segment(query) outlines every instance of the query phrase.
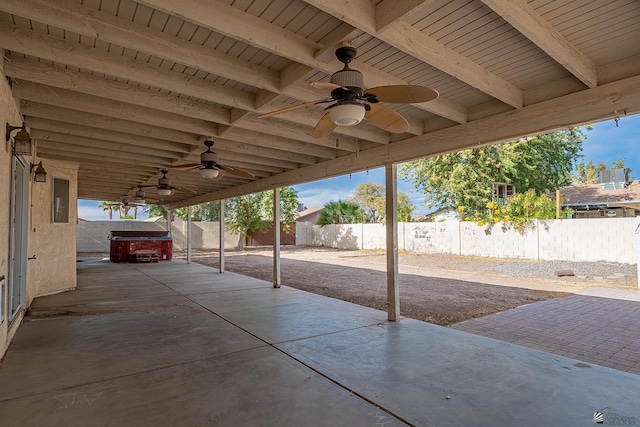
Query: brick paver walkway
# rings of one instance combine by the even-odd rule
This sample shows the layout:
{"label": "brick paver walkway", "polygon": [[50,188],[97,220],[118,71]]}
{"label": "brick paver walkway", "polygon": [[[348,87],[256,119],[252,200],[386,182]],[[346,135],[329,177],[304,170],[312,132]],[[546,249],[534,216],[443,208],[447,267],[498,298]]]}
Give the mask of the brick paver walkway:
{"label": "brick paver walkway", "polygon": [[451,326],[456,329],[512,343],[539,350],[633,373],[640,374],[640,301],[634,301],[635,297],[624,299],[617,299],[586,295],[574,295],[568,297],[552,299],[523,306],[503,312],[462,322]]}

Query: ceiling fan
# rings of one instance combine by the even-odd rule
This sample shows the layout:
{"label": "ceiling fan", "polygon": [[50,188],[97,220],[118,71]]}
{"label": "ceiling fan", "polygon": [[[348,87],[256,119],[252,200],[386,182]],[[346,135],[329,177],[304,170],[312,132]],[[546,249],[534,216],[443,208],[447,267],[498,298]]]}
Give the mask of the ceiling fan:
{"label": "ceiling fan", "polygon": [[[171,179],[167,177],[168,169],[161,169],[162,176],[158,180],[158,185],[152,185],[140,186],[138,187],[140,191],[144,188],[155,188],[160,196],[170,196],[176,191],[193,194],[198,194],[194,191],[189,189],[177,187],[171,185]],[[136,197],[139,195],[136,193]]]}
{"label": "ceiling fan", "polygon": [[[147,198],[142,186],[139,185],[137,191],[136,189],[135,196],[133,202],[137,204],[156,203],[160,201],[159,199],[153,199]],[[125,199],[126,199],[128,203],[128,196],[129,195],[125,194],[125,198],[123,198],[123,203],[125,203]]]}
{"label": "ceiling fan", "polygon": [[394,133],[402,133],[409,130],[409,124],[403,116],[391,109],[377,104],[381,102],[405,104],[410,103],[421,103],[436,99],[439,95],[437,91],[428,87],[413,85],[399,85],[379,86],[365,90],[363,74],[359,71],[350,68],[349,63],[357,56],[357,48],[350,46],[341,46],[335,52],[337,58],[344,64],[344,68],[331,75],[330,82],[312,82],[311,86],[322,89],[331,90],[331,98],[312,101],[259,115],[258,117],[262,118],[293,111],[315,105],[332,103],[324,109],[328,110],[319,121],[313,132],[314,138],[320,138],[328,135],[338,126],[350,126],[358,124],[365,118],[375,126],[386,131]]}
{"label": "ceiling fan", "polygon": [[127,193],[124,193],[120,199],[115,201],[105,202],[105,205],[115,207],[122,207],[124,208],[137,206],[141,206],[141,203],[144,203],[144,201],[140,202],[131,202]]}
{"label": "ceiling fan", "polygon": [[208,149],[200,154],[200,163],[195,163],[176,166],[179,169],[197,169],[202,177],[205,178],[215,180],[222,179],[223,175],[223,172],[246,178],[254,178],[253,174],[242,169],[229,166],[224,166],[219,164],[217,154],[211,150],[212,146],[214,145],[214,141],[210,140],[204,140],[203,143]]}

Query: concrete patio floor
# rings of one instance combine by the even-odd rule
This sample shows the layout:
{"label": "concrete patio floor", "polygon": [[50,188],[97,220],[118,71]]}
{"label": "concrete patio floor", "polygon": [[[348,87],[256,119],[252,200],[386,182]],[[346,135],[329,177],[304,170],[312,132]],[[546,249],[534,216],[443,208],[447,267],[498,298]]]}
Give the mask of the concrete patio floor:
{"label": "concrete patio floor", "polygon": [[0,426],[209,425],[233,426],[250,425],[345,425],[434,425],[438,426],[489,425],[494,426],[591,425],[594,412],[603,411],[610,421],[625,416],[640,423],[640,376],[410,319],[395,323],[386,322],[386,313],[286,287],[274,290],[269,283],[231,273],[218,274],[214,268],[177,261],[148,264],[116,264],[102,261],[78,264],[78,290],[37,299],[0,366]]}

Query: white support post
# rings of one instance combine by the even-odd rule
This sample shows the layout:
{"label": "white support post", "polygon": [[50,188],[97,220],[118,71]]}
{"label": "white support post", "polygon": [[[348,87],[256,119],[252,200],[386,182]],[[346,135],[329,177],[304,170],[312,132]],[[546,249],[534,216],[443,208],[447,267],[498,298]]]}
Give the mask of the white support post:
{"label": "white support post", "polygon": [[171,222],[172,211],[171,209],[167,209],[167,219],[166,226],[169,236],[172,236],[172,220]]}
{"label": "white support post", "polygon": [[225,200],[221,198],[220,202],[219,213],[220,218],[219,219],[219,272],[224,274],[225,268],[225,227],[226,229],[225,220]]}
{"label": "white support post", "polygon": [[397,215],[397,165],[388,163],[385,167],[386,191],[386,244],[387,266],[387,297],[388,321],[400,321],[400,316],[399,294],[398,277],[398,238]]}
{"label": "white support post", "polygon": [[192,206],[188,206],[187,209],[187,231],[186,235],[187,245],[187,264],[191,264],[192,252],[191,232],[192,220]]}
{"label": "white support post", "polygon": [[280,288],[281,284],[280,263],[280,188],[274,188],[274,195],[273,216],[274,220],[273,225],[274,232],[273,255],[273,288]]}

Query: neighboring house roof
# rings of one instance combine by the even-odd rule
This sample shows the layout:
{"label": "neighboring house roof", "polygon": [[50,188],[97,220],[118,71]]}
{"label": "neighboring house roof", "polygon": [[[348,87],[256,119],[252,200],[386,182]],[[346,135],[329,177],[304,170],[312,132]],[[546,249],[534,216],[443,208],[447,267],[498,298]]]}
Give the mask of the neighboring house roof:
{"label": "neighboring house roof", "polygon": [[307,209],[297,212],[296,219],[297,222],[309,222],[316,223],[322,210],[324,209],[324,206],[317,206],[315,207],[307,208]]}
{"label": "neighboring house roof", "polygon": [[614,206],[635,208],[640,209],[640,181],[632,181],[626,184],[618,183],[595,184],[563,187],[559,190],[563,201],[563,206]]}

